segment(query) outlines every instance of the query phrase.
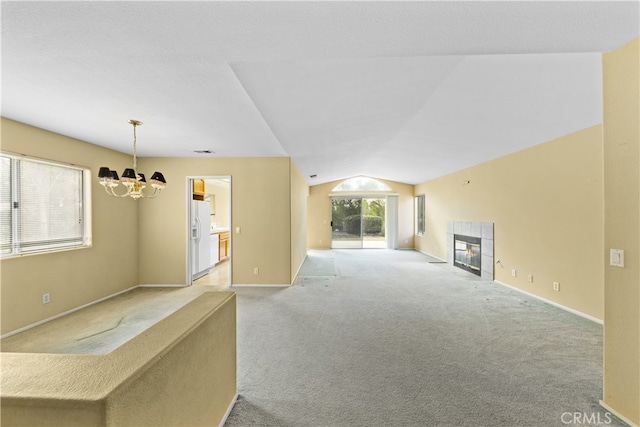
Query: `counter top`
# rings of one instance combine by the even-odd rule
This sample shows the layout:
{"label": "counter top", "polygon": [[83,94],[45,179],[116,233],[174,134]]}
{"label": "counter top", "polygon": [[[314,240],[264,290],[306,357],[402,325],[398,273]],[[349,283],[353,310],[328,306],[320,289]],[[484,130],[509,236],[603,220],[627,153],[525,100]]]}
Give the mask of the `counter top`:
{"label": "counter top", "polygon": [[235,305],[235,295],[231,292],[219,292],[207,291],[119,346],[108,354],[68,354],[18,353],[2,352],[1,364],[2,392],[1,390],[2,404],[29,400],[41,402],[89,402],[103,399],[123,384],[139,376],[141,371],[146,370],[174,347],[178,341],[183,340],[202,319],[211,315],[228,303]]}
{"label": "counter top", "polygon": [[211,234],[217,234],[227,232],[231,231],[228,229],[230,228],[211,228],[210,233]]}
{"label": "counter top", "polygon": [[[235,400],[236,389],[235,294],[231,292],[219,292],[207,291],[107,354],[81,354],[3,353],[0,359],[2,424],[13,425],[121,426],[126,425],[196,425],[206,419],[215,422],[224,418],[225,411]],[[203,393],[183,393],[183,389],[173,390],[165,384],[182,384],[183,381]],[[142,411],[140,401],[146,402]]]}

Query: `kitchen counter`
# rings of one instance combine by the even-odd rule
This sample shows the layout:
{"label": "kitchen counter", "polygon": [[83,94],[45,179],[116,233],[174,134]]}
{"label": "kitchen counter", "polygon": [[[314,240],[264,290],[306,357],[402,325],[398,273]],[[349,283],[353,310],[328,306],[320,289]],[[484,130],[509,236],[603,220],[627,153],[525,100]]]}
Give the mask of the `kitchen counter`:
{"label": "kitchen counter", "polygon": [[231,230],[228,228],[211,228],[210,234],[218,234],[226,232],[228,232]]}
{"label": "kitchen counter", "polygon": [[229,258],[230,252],[230,232],[229,228],[223,228],[213,227],[210,232],[212,241],[212,245],[214,245],[216,238],[218,247],[217,259],[213,259],[213,265],[223,261]]}

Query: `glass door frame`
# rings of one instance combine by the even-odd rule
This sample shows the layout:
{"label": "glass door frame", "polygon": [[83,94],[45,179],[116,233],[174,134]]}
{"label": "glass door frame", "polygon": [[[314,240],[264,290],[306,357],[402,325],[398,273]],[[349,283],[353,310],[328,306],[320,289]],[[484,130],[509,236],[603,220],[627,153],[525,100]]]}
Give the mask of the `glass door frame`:
{"label": "glass door frame", "polygon": [[[386,221],[387,217],[386,210],[388,193],[364,194],[361,193],[357,194],[330,194],[331,218],[331,249],[358,249],[387,248],[387,239],[386,232],[387,226]],[[353,233],[351,234],[344,228],[350,226],[345,224],[334,224],[335,219],[335,200],[360,200],[353,205],[358,205],[359,212],[347,216],[359,215],[360,223],[355,226],[352,225],[351,228],[357,228],[359,232],[359,236]],[[367,212],[364,211],[367,205],[367,201],[381,201],[384,205],[384,210],[382,213],[382,223],[378,226],[374,221],[366,227],[364,222]],[[371,239],[367,239],[367,235],[365,232],[367,227],[379,230],[378,233],[382,233],[383,240]],[[346,233],[346,236],[352,235],[358,237],[358,239],[335,239],[336,232]]]}

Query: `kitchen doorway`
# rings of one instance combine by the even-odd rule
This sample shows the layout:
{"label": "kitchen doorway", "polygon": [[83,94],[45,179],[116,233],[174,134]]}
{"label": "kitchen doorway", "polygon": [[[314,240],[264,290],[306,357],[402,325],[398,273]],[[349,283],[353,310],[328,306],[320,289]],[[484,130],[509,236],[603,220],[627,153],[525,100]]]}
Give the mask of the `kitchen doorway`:
{"label": "kitchen doorway", "polygon": [[232,205],[231,176],[192,176],[187,178],[188,193],[187,208],[187,285],[207,285],[222,288],[230,287],[232,281],[232,235],[231,231],[232,221],[231,207]]}

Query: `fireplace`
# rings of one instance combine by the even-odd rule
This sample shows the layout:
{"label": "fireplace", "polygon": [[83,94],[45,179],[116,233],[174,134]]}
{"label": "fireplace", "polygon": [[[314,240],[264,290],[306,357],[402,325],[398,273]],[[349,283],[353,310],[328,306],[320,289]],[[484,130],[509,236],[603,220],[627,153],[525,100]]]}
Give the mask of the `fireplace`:
{"label": "fireplace", "polygon": [[477,275],[481,277],[481,265],[482,253],[481,249],[482,238],[455,234],[454,235],[454,244],[453,265]]}
{"label": "fireplace", "polygon": [[478,275],[483,279],[494,281],[494,224],[490,222],[475,222],[449,221],[447,225],[447,264],[453,267],[456,266]]}

